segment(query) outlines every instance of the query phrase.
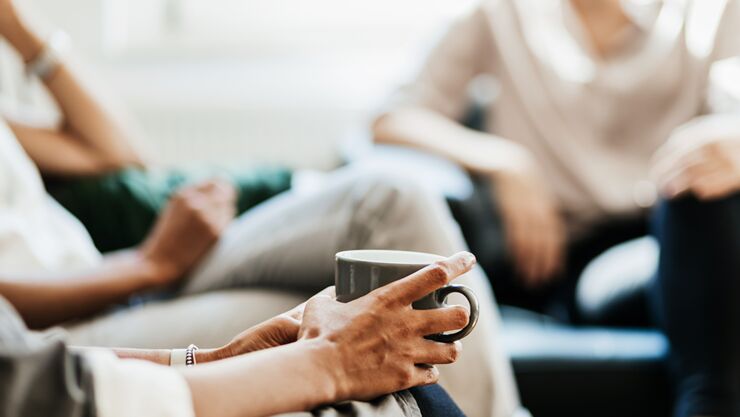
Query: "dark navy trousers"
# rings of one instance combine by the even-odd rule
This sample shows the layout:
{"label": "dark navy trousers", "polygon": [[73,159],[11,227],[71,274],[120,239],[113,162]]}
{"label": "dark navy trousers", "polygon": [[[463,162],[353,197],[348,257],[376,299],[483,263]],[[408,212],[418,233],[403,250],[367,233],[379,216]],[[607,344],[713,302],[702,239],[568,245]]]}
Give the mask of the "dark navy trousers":
{"label": "dark navy trousers", "polygon": [[658,323],[669,339],[671,346],[670,367],[675,376],[677,397],[675,417],[711,416],[735,417],[740,415],[740,195],[712,202],[701,202],[692,197],[662,203],[654,214],[653,232],[660,243],[661,251],[659,266],[651,296],[652,306]]}

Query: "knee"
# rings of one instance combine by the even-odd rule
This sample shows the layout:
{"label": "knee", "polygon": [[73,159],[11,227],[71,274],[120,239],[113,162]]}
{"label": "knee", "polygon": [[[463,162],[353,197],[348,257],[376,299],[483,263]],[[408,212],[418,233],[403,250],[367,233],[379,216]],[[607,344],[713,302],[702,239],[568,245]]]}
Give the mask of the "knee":
{"label": "knee", "polygon": [[711,201],[701,201],[691,196],[675,200],[662,202],[656,210],[653,227],[655,236],[660,241],[661,251],[665,254],[672,254],[672,259],[682,256],[691,256],[701,253],[714,258],[734,256],[734,248],[740,247],[740,195],[734,195],[728,198]]}
{"label": "knee", "polygon": [[386,173],[372,172],[363,176],[356,185],[362,194],[359,198],[365,202],[370,202],[386,214],[396,212],[408,215],[431,209],[443,200],[441,195],[435,193],[422,182],[416,179]]}

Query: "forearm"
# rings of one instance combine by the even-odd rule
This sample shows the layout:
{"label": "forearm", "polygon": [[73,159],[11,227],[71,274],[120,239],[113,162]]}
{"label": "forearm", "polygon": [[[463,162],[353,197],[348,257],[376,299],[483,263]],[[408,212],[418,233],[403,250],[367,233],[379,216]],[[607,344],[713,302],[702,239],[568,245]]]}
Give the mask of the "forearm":
{"label": "forearm", "polygon": [[[82,353],[87,351],[104,350],[112,351],[119,359],[132,359],[143,360],[166,366],[170,366],[171,349],[144,349],[122,348],[110,348],[73,346],[71,350]],[[200,349],[195,352],[196,364],[203,364],[217,360],[220,358],[216,349]]]}
{"label": "forearm", "polygon": [[442,156],[455,162],[464,168],[474,173],[488,175],[496,172],[505,166],[513,151],[510,141],[494,135],[480,132],[469,129],[450,119],[433,111],[417,107],[399,109],[381,116],[375,123],[373,127],[375,141],[381,143],[403,145],[421,149]]}
{"label": "forearm", "polygon": [[45,274],[33,277],[25,276],[3,276],[0,280],[0,294],[14,305],[29,327],[36,328],[43,328],[69,320],[89,316],[115,303],[123,301],[136,292],[149,288],[161,272],[152,264],[135,251],[127,251],[105,259],[101,266],[88,270],[64,274]]}
{"label": "forearm", "polygon": [[331,358],[332,353],[323,341],[300,341],[296,343],[183,370],[191,391],[197,417],[254,417],[309,410],[323,404],[333,402],[337,397],[336,379],[332,373],[332,363],[326,358]]}
{"label": "forearm", "polygon": [[[134,148],[129,134],[124,127],[124,123],[105,101],[101,99],[99,94],[83,83],[80,76],[64,58],[58,68],[45,81],[46,86],[58,104],[64,117],[63,131],[96,154],[104,166],[112,169],[132,165],[142,165],[141,158]],[[18,52],[26,63],[37,56],[44,49],[44,41],[19,17],[9,18],[4,31],[6,39]]]}

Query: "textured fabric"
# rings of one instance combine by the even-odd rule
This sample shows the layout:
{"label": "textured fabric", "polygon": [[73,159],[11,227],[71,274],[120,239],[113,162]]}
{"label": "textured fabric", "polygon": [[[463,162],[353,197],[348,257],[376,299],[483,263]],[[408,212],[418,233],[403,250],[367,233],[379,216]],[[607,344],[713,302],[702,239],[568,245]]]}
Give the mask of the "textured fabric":
{"label": "textured fabric", "polygon": [[[463,228],[466,240],[469,244],[472,252],[478,255],[479,263],[486,273],[499,303],[523,308],[550,315],[567,322],[579,322],[590,317],[582,315],[576,304],[576,289],[585,267],[595,258],[611,247],[632,239],[645,236],[648,232],[648,219],[642,216],[610,218],[593,225],[576,237],[569,240],[565,248],[564,268],[560,272],[548,285],[536,288],[526,285],[519,275],[509,254],[506,243],[504,226],[501,218],[496,195],[491,184],[485,181],[476,181],[472,198],[453,206],[456,216],[467,224]],[[631,326],[638,322],[644,324],[648,317],[644,302],[639,309],[633,310],[628,318],[619,317],[628,321],[611,324]]]}
{"label": "textured fabric", "polygon": [[457,406],[449,397],[446,392],[437,385],[430,385],[432,386],[416,387],[409,390],[416,402],[423,417],[465,417],[461,410]]}
{"label": "textured fabric", "polygon": [[383,396],[373,401],[367,402],[348,402],[319,408],[310,412],[298,413],[281,414],[280,417],[426,417],[421,414],[414,398],[407,390],[389,395]]}
{"label": "textured fabric", "polygon": [[[261,289],[216,291],[190,296],[185,296],[172,300],[153,301],[65,326],[69,342],[74,345],[137,348],[184,348],[192,343],[202,347],[223,346],[244,330],[291,309],[306,300],[307,294],[294,293]],[[182,317],[188,317],[188,326],[182,325]]]}
{"label": "textured fabric", "polygon": [[740,301],[740,207],[740,195],[717,201],[703,203],[691,197],[663,203],[655,214],[655,235],[660,244],[661,252],[652,300],[658,322],[671,343],[671,369],[676,377],[677,399],[675,417],[691,417],[699,415],[731,417],[740,417]]}
{"label": "textured fabric", "polygon": [[569,226],[575,231],[606,215],[630,215],[639,211],[638,201],[650,200],[653,193],[646,181],[651,156],[675,129],[700,114],[704,107],[711,64],[719,59],[739,55],[740,6],[736,0],[673,0],[623,1],[634,25],[613,39],[614,53],[602,59],[593,50],[581,22],[567,0],[485,0],[472,13],[454,25],[433,51],[417,79],[400,92],[395,106],[422,106],[459,121],[468,106],[468,88],[471,81],[481,75],[495,77],[498,87],[496,97],[487,117],[489,132],[524,145],[532,152],[543,172],[543,177],[569,219]]}
{"label": "textured fabric", "polygon": [[173,368],[163,366],[140,360],[120,360],[109,350],[91,350],[83,354],[91,369],[93,376],[97,415],[99,417],[195,417],[189,388],[183,376]]}
{"label": "textured fabric", "polygon": [[[444,202],[415,184],[361,170],[350,169],[335,172],[317,189],[303,193],[292,191],[266,202],[243,215],[231,225],[212,252],[192,274],[179,295],[189,298],[171,302],[162,302],[139,309],[124,311],[72,327],[71,331],[74,341],[106,345],[127,344],[126,332],[116,333],[117,329],[137,328],[137,323],[147,323],[148,330],[133,337],[135,344],[146,343],[147,335],[160,346],[172,341],[175,346],[187,346],[187,334],[208,336],[213,340],[228,340],[234,333],[230,325],[268,317],[287,309],[291,303],[281,296],[267,295],[264,303],[249,302],[249,296],[202,295],[227,288],[254,291],[258,288],[310,294],[333,284],[334,254],[343,249],[374,248],[414,250],[448,255],[465,248],[459,229],[452,220]],[[457,281],[474,289],[481,303],[480,321],[474,332],[463,340],[464,351],[457,364],[440,367],[441,383],[469,417],[500,417],[512,415],[519,405],[510,365],[498,341],[499,319],[494,299],[483,273],[477,269]],[[194,319],[208,321],[209,316],[228,317],[227,306],[233,309],[235,318],[222,325],[188,331],[176,325],[179,312],[192,308]],[[199,301],[200,296],[210,297],[219,307],[214,309]]]}
{"label": "textured fabric", "polygon": [[216,169],[207,168],[183,170],[144,171],[137,169],[129,169],[108,175],[78,179],[59,180],[48,183],[49,193],[84,224],[101,253],[132,247],[140,243],[146,237],[159,213],[173,192],[184,185],[215,177],[225,178],[233,182],[238,191],[237,210],[240,213],[288,189],[291,183],[291,171],[277,167],[257,167],[244,169]]}
{"label": "textured fabric", "polygon": [[6,124],[0,118],[0,268],[5,272],[18,272],[59,271],[90,266],[99,262],[100,256],[82,225],[46,194],[38,171],[27,156]]}
{"label": "textured fabric", "polygon": [[91,371],[84,360],[77,355],[70,353],[58,335],[45,335],[29,333],[14,310],[4,299],[0,296],[0,414],[4,417],[24,417],[33,416],[56,417],[92,417],[96,415],[94,405],[94,395]]}
{"label": "textured fabric", "polygon": [[[287,193],[269,201],[243,216],[229,228],[211,254],[193,273],[183,290],[186,295],[226,288],[263,287],[314,292],[333,284],[334,254],[342,250],[372,248],[407,250],[449,255],[466,248],[463,238],[442,199],[424,189],[423,185],[400,180],[392,175],[350,168],[335,172],[317,191],[303,193]],[[456,281],[473,289],[480,301],[481,311],[479,324],[472,334],[463,340],[464,352],[456,364],[440,367],[441,384],[469,417],[511,416],[518,407],[518,397],[509,362],[498,340],[499,318],[495,300],[482,270],[478,268]]]}
{"label": "textured fabric", "polygon": [[[70,353],[59,334],[42,335],[29,332],[11,306],[0,296],[0,415],[7,417],[41,416],[48,417],[194,417],[191,394],[183,377],[175,369],[139,360],[121,360],[107,350],[87,350],[80,354]],[[309,413],[290,414],[295,416],[352,417],[421,417],[416,402],[409,391],[384,396],[372,402],[351,402],[322,408]],[[443,397],[442,403],[449,402],[449,398]]]}

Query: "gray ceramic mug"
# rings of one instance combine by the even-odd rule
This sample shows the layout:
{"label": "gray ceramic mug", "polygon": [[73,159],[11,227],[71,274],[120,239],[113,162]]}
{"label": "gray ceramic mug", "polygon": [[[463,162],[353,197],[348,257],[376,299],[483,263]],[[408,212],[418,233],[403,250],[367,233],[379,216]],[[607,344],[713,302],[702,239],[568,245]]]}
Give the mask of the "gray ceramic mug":
{"label": "gray ceramic mug", "polygon": [[[336,253],[335,282],[337,300],[341,302],[349,302],[367,294],[380,287],[410,275],[436,261],[445,259],[444,257],[425,253],[387,250],[353,250]],[[476,326],[479,314],[479,307],[477,298],[469,288],[459,285],[448,285],[435,291],[411,304],[416,309],[433,309],[446,306],[445,301],[448,296],[453,293],[459,293],[467,299],[470,306],[470,317],[468,325],[455,333],[430,335],[426,338],[442,342],[451,342],[461,339],[469,334]]]}

